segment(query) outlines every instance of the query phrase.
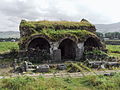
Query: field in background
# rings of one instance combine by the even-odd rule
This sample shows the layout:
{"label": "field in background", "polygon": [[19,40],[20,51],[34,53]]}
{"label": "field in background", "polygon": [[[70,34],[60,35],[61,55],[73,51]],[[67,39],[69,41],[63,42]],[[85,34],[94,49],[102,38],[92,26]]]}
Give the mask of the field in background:
{"label": "field in background", "polygon": [[18,43],[16,42],[0,42],[0,53],[8,52],[13,49],[19,49]]}
{"label": "field in background", "polygon": [[120,45],[106,45],[107,50],[108,48],[108,53],[110,56],[119,57],[120,57]]}

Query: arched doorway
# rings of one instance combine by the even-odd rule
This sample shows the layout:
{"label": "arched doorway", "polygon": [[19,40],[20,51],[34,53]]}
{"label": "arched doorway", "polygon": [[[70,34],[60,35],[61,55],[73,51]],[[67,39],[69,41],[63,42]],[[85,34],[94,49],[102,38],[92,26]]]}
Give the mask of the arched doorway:
{"label": "arched doorway", "polygon": [[31,49],[37,50],[41,50],[42,51],[43,50],[47,52],[48,53],[50,53],[50,46],[49,42],[45,39],[40,37],[41,38],[36,38],[31,41],[28,46],[28,50]]}
{"label": "arched doorway", "polygon": [[29,41],[28,45],[27,49],[28,47],[28,54],[27,52],[29,60],[30,61],[36,63],[42,63],[49,62],[47,61],[51,58],[50,55],[50,46],[49,42],[44,38],[39,37],[35,38],[30,41]]}
{"label": "arched doorway", "polygon": [[61,58],[64,59],[68,60],[69,59],[75,59],[76,55],[76,49],[77,45],[76,44],[73,40],[69,39],[64,39],[60,44],[58,48],[59,49],[61,49]]}
{"label": "arched doorway", "polygon": [[99,46],[99,41],[96,39],[92,37],[91,37],[87,39],[84,43],[85,50],[90,51],[94,50],[92,49],[94,48],[98,48],[99,50],[100,44]]}

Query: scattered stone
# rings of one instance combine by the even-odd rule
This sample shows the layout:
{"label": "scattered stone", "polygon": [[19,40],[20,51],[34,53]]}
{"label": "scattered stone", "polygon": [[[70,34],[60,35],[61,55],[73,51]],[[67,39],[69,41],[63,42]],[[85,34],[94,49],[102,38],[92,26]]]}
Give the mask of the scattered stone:
{"label": "scattered stone", "polygon": [[7,64],[0,64],[0,68],[8,68],[10,66]]}
{"label": "scattered stone", "polygon": [[119,67],[120,65],[120,63],[118,62],[113,62],[101,61],[88,61],[88,66],[92,68],[104,68],[102,69],[106,68],[115,67]]}
{"label": "scattered stone", "polygon": [[[90,61],[89,63],[88,61],[88,66],[90,66],[92,68],[97,68],[101,66],[101,65],[105,63],[104,61]],[[102,67],[103,67],[103,66],[102,65]]]}
{"label": "scattered stone", "polygon": [[106,65],[111,66],[120,66],[120,63],[118,62],[106,62]]}
{"label": "scattered stone", "polygon": [[57,69],[62,70],[66,70],[67,68],[68,67],[64,64],[58,64],[57,67]]}
{"label": "scattered stone", "polygon": [[3,79],[5,77],[1,76],[0,75],[0,79]]}
{"label": "scattered stone", "polygon": [[1,56],[0,55],[0,59],[3,59],[5,57]]}
{"label": "scattered stone", "polygon": [[14,71],[15,71],[18,66],[17,65],[17,60],[16,58],[12,64]]}
{"label": "scattered stone", "polygon": [[21,73],[33,70],[37,67],[30,62],[26,61],[23,62],[23,64],[22,62],[20,66],[16,68],[14,72],[15,72]]}
{"label": "scattered stone", "polygon": [[49,68],[50,70],[49,65],[40,65],[38,66],[37,67],[36,72],[41,72],[41,73],[45,72],[49,72]]}
{"label": "scattered stone", "polygon": [[111,73],[105,73],[104,76],[113,76],[117,73],[113,72]]}

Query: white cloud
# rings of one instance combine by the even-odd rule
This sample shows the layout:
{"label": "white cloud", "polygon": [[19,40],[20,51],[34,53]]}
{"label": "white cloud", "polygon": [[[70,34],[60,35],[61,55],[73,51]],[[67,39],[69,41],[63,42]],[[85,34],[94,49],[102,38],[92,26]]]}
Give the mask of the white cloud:
{"label": "white cloud", "polygon": [[21,19],[36,20],[45,20],[43,19],[50,20],[64,20],[75,21],[79,21],[83,18],[85,18],[89,20],[93,23],[110,23],[119,22],[120,20],[120,11],[119,13],[120,4],[119,6],[120,1],[118,0],[1,0],[0,3],[0,31],[6,30],[4,31],[14,30],[14,31],[18,30],[19,24]]}

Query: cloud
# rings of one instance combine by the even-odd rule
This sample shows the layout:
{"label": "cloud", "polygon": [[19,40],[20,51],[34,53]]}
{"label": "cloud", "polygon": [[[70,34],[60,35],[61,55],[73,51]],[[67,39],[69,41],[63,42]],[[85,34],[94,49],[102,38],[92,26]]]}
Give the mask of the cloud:
{"label": "cloud", "polygon": [[89,0],[1,0],[0,3],[0,31],[7,31],[12,30],[17,31],[19,28],[19,24],[21,19],[34,20],[64,20],[75,21],[79,21],[83,18],[85,18],[89,20],[93,23],[111,23],[119,20],[120,12],[119,14],[117,10],[115,10],[119,8],[119,0],[91,0],[93,1]]}

